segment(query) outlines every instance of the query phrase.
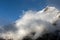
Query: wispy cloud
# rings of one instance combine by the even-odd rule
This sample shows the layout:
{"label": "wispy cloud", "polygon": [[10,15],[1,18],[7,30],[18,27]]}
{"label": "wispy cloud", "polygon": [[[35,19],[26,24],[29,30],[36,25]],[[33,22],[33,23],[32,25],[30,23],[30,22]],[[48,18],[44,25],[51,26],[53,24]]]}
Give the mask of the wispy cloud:
{"label": "wispy cloud", "polygon": [[60,0],[47,0],[48,4],[48,5],[53,6],[54,6],[60,10]]}

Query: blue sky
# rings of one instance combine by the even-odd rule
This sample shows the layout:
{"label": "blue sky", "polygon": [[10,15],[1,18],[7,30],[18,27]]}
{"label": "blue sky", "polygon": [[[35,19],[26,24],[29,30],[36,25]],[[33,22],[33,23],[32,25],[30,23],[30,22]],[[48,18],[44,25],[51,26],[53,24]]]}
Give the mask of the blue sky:
{"label": "blue sky", "polygon": [[19,18],[19,16],[23,15],[22,14],[23,9],[24,11],[31,10],[40,10],[46,7],[47,5],[47,1],[45,0],[0,0],[0,25],[6,24],[10,22],[12,22]]}
{"label": "blue sky", "polygon": [[60,10],[60,0],[47,0],[48,5],[53,6]]}

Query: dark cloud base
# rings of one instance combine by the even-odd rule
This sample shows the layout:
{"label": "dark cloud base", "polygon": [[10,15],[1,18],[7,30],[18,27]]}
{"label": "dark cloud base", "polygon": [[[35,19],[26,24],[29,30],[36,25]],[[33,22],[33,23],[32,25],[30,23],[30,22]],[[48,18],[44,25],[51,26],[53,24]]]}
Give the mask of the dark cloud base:
{"label": "dark cloud base", "polygon": [[[54,32],[56,33],[47,33],[42,36],[43,37],[39,37],[36,39],[32,39],[32,37],[28,36],[28,35],[21,40],[60,40],[60,36],[58,35],[59,33],[59,31]],[[0,40],[6,40],[6,39],[0,38]],[[34,35],[36,33],[31,33],[31,35]],[[7,39],[9,40],[14,40],[12,39]]]}

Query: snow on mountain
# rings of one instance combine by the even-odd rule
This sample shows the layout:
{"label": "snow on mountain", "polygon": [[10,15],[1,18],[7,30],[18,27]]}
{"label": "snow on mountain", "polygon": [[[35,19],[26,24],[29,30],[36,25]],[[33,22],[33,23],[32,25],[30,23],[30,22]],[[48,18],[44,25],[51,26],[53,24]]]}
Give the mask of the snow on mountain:
{"label": "snow on mountain", "polygon": [[[16,21],[16,22],[8,25],[2,26],[0,28],[0,37],[6,39],[20,40],[21,40],[26,36],[28,36],[32,38],[30,39],[34,39],[34,40],[38,38],[39,36],[42,37],[42,35],[46,33],[51,33],[49,32],[53,33],[57,30],[60,30],[60,11],[54,7],[47,6],[47,7],[42,10],[38,11],[34,11],[30,10],[23,13],[26,13],[22,16],[23,17],[17,20]],[[36,33],[34,35],[30,34],[32,33]]]}

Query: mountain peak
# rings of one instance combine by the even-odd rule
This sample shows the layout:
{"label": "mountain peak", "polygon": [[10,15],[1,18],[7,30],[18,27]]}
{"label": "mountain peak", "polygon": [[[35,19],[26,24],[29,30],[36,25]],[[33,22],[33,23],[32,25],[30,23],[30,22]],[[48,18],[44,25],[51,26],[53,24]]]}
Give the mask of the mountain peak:
{"label": "mountain peak", "polygon": [[59,10],[55,7],[51,6],[48,6],[43,10],[47,12],[56,10],[57,11]]}

